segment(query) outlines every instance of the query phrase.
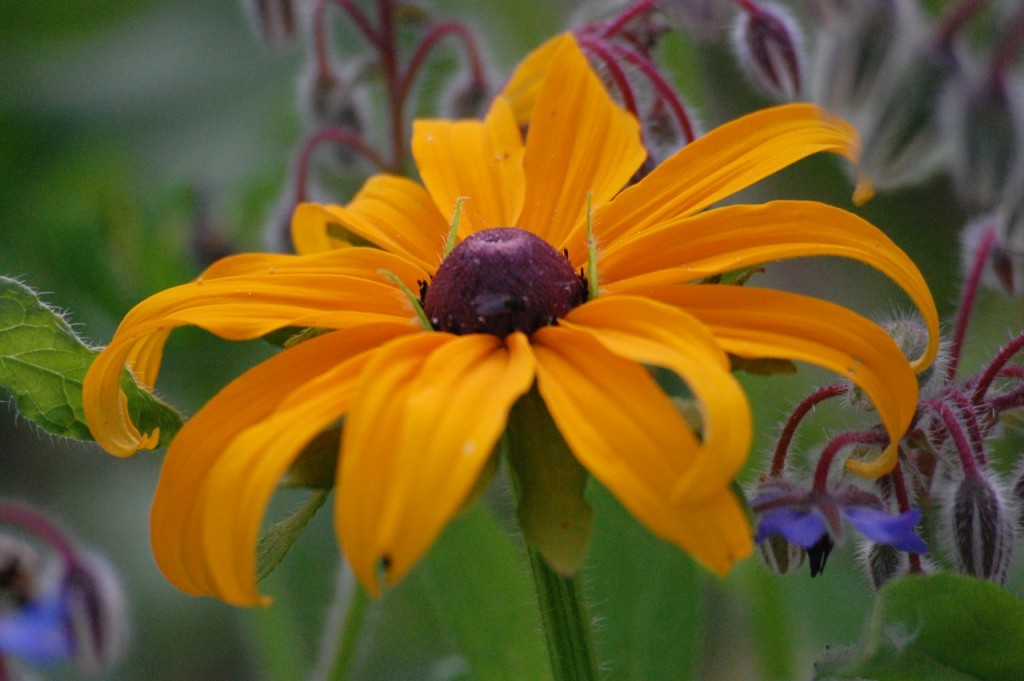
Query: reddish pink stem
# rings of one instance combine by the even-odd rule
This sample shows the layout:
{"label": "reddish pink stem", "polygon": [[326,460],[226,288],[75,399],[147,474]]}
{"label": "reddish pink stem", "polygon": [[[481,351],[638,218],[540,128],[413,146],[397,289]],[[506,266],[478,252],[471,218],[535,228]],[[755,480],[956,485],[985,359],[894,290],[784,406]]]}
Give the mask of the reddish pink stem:
{"label": "reddish pink stem", "polygon": [[996,227],[992,224],[982,236],[964,288],[963,295],[956,319],[949,363],[946,374],[947,379],[951,382],[955,378],[969,321],[978,292],[984,270],[996,238]]}
{"label": "reddish pink stem", "polygon": [[334,142],[342,145],[358,153],[373,163],[382,170],[388,170],[389,166],[379,154],[364,142],[361,137],[349,130],[338,127],[326,127],[320,129],[306,140],[301,148],[297,162],[295,193],[296,202],[304,201],[307,197],[306,193],[310,160],[312,154],[319,145],[325,142]]}
{"label": "reddish pink stem", "polygon": [[580,46],[600,59],[623,99],[624,107],[638,118],[640,117],[636,101],[626,75],[615,58],[600,41],[580,36],[578,39]]}
{"label": "reddish pink stem", "polygon": [[829,441],[823,449],[814,473],[813,491],[823,495],[827,492],[828,473],[835,456],[845,447],[856,444],[868,444],[882,446],[888,444],[889,438],[885,434],[873,432],[848,432],[839,435]]}
{"label": "reddish pink stem", "polygon": [[847,390],[847,386],[843,384],[832,384],[818,389],[799,403],[786,421],[776,446],[770,471],[770,477],[776,477],[781,476],[785,468],[785,462],[791,442],[800,423],[815,406],[832,397],[844,394]]}
{"label": "reddish pink stem", "polygon": [[753,16],[759,16],[763,13],[763,9],[750,0],[735,0],[735,3],[745,12]]}
{"label": "reddish pink stem", "polygon": [[412,85],[425,63],[430,51],[435,48],[439,41],[449,35],[457,36],[464,44],[469,62],[471,74],[474,84],[482,87],[486,84],[483,67],[475,40],[469,30],[462,24],[455,22],[443,22],[433,26],[422,39],[411,57],[405,75],[399,78],[398,91],[398,97],[400,101],[404,102]]}
{"label": "reddish pink stem", "polygon": [[942,418],[946,429],[952,438],[956,448],[965,476],[974,478],[979,475],[978,466],[974,451],[967,439],[956,416],[947,404],[940,400],[924,400],[924,404],[936,411]]}
{"label": "reddish pink stem", "polygon": [[1024,333],[1016,337],[999,352],[986,368],[975,385],[971,401],[975,404],[981,404],[995,379],[1003,370],[1007,362],[1024,347]]}
{"label": "reddish pink stem", "polygon": [[[889,474],[892,480],[896,495],[899,511],[904,513],[912,509],[900,462],[898,460],[897,464]],[[913,553],[908,553],[909,566],[910,572],[921,574],[923,570],[919,554]],[[899,452],[899,459],[901,460],[905,458],[901,448]]]}
{"label": "reddish pink stem", "polygon": [[695,135],[691,120],[684,107],[673,88],[657,70],[653,64],[647,58],[635,51],[627,49],[619,45],[612,44],[611,48],[616,54],[638,68],[656,89],[659,95],[668,103],[680,125],[686,144],[691,143],[695,139]]}
{"label": "reddish pink stem", "polygon": [[619,16],[604,27],[600,34],[602,38],[611,38],[624,29],[627,24],[640,16],[657,9],[653,0],[643,0],[628,8]]}

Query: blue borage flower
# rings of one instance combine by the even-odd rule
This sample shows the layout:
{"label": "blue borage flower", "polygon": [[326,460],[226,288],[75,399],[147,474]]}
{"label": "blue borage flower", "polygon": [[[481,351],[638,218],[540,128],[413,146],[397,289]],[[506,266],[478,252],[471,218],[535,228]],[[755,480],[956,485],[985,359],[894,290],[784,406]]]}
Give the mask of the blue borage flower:
{"label": "blue borage flower", "polygon": [[921,514],[917,508],[895,515],[886,512],[878,496],[852,485],[841,485],[824,492],[816,491],[797,482],[775,478],[759,484],[756,496],[752,497],[751,506],[755,514],[760,514],[755,541],[760,544],[774,534],[779,534],[788,541],[808,550],[811,561],[812,577],[820,572],[834,543],[843,540],[842,518],[846,519],[861,535],[874,542],[891,546],[905,552],[923,554],[928,552],[926,544],[914,531]]}
{"label": "blue borage flower", "polygon": [[0,650],[6,655],[35,664],[50,664],[69,658],[72,653],[72,643],[68,626],[69,614],[65,589],[55,588],[41,595],[37,600],[31,601],[20,608],[0,615]]}

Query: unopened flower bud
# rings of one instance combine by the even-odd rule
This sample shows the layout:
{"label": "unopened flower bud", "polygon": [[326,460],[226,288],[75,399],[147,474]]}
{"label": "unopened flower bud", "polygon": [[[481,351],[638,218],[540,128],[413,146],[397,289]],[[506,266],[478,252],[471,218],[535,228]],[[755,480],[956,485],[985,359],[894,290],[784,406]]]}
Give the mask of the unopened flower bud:
{"label": "unopened flower bud", "polygon": [[442,106],[445,117],[458,119],[479,117],[486,108],[490,94],[485,84],[467,76],[455,77],[443,99]]}
{"label": "unopened flower bud", "polygon": [[1024,92],[1015,92],[1020,88],[1003,77],[991,76],[971,81],[966,74],[958,74],[946,92],[943,119],[951,145],[952,157],[950,169],[960,201],[972,213],[989,212],[997,207],[1021,141],[1022,112],[1018,109]]}
{"label": "unopened flower bud", "polygon": [[814,57],[808,62],[814,66],[810,83],[811,100],[859,125],[865,109],[880,93],[887,82],[883,75],[901,72],[910,58],[910,40],[916,40],[922,29],[923,22],[914,4],[887,0],[857,0],[856,2],[832,3],[828,8],[828,18],[814,43]]}
{"label": "unopened flower bud", "polygon": [[758,545],[759,553],[766,567],[776,574],[784,575],[794,571],[804,564],[807,554],[806,549],[788,541],[780,534],[774,533]]}
{"label": "unopened flower bud", "polygon": [[926,40],[920,44],[908,68],[893,74],[885,93],[873,99],[865,113],[863,128],[863,148],[860,167],[878,190],[908,186],[922,180],[937,170],[948,152],[948,141],[944,135],[937,113],[940,98],[952,77],[959,71],[959,62],[952,51]]}
{"label": "unopened flower bud", "polygon": [[299,99],[306,117],[312,125],[340,127],[357,133],[362,130],[361,108],[358,99],[361,95],[361,76],[350,68],[343,73],[341,68],[336,66],[326,69],[318,67],[314,59],[300,81]]}
{"label": "unopened flower bud", "polygon": [[755,85],[777,101],[793,101],[801,95],[803,76],[802,33],[796,21],[783,7],[765,4],[740,13],[733,32],[733,48],[741,68]]}
{"label": "unopened flower bud", "polygon": [[861,544],[858,555],[863,568],[876,591],[890,581],[909,572],[909,557],[907,553],[887,544],[866,541]]}
{"label": "unopened flower bud", "polygon": [[1012,552],[1017,514],[1009,507],[999,486],[988,473],[973,475],[966,475],[952,489],[944,506],[945,538],[954,562],[961,572],[1000,583],[1004,582]]}
{"label": "unopened flower bud", "polygon": [[79,561],[68,569],[62,585],[67,616],[67,628],[71,641],[71,657],[75,666],[86,673],[96,675],[108,670],[123,650],[126,639],[126,622],[124,600],[117,577],[106,562],[94,554],[82,553]]}
{"label": "unopened flower bud", "polygon": [[242,5],[253,27],[261,39],[269,46],[276,49],[283,48],[295,37],[299,20],[295,0],[243,0]]}
{"label": "unopened flower bud", "polygon": [[1024,537],[1024,456],[1019,461],[1014,473],[1012,493],[1017,509],[1017,527],[1020,534]]}

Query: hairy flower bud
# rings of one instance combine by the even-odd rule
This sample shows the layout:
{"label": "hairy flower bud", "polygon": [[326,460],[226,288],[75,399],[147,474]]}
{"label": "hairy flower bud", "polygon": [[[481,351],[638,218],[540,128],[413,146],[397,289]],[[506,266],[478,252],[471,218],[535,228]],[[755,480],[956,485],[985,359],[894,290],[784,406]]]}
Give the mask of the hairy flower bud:
{"label": "hairy flower bud", "polygon": [[998,483],[989,472],[976,475],[966,475],[948,491],[943,510],[945,538],[954,563],[961,572],[1000,583],[1004,582],[1012,552],[1017,514],[1007,503]]}
{"label": "hairy flower bud", "polygon": [[958,74],[947,89],[943,110],[943,122],[951,145],[952,161],[949,166],[959,199],[972,214],[994,210],[998,204],[1018,150],[1021,137],[1022,113],[1019,109],[1024,94],[1017,85],[999,74],[972,80],[967,74]]}
{"label": "hairy flower bud", "polygon": [[63,590],[67,613],[67,628],[71,641],[71,658],[76,667],[87,673],[96,675],[109,669],[122,652],[126,639],[125,611],[124,600],[117,577],[106,562],[94,554],[80,553],[78,562],[69,567],[63,581]]}
{"label": "hairy flower bud", "polygon": [[362,104],[359,99],[364,96],[363,77],[358,68],[341,69],[338,65],[328,69],[322,69],[313,60],[300,80],[299,97],[305,116],[312,125],[340,127],[358,134],[363,128]]}
{"label": "hairy flower bud", "polygon": [[489,101],[490,94],[485,83],[475,80],[467,74],[453,79],[442,100],[442,107],[445,117],[458,118],[458,119],[479,117],[485,111]]}
{"label": "hairy flower bud", "polygon": [[295,5],[295,0],[243,0],[242,5],[259,37],[269,46],[277,50],[289,44],[296,34],[299,21],[298,11]]}
{"label": "hairy flower bud", "polygon": [[765,565],[770,571],[781,575],[790,573],[802,566],[807,556],[807,550],[802,547],[787,540],[781,534],[773,534],[758,545],[759,553]]}
{"label": "hairy flower bud", "polygon": [[747,11],[741,12],[735,25],[732,44],[741,69],[756,86],[777,101],[789,101],[797,99],[801,94],[803,77],[802,33],[796,21],[783,7],[766,4]]}
{"label": "hairy flower bud", "polygon": [[871,102],[863,120],[863,149],[860,166],[878,189],[891,189],[910,185],[923,179],[936,171],[948,152],[948,145],[937,112],[940,99],[950,80],[959,70],[959,62],[952,51],[925,39],[917,48],[908,68],[892,75],[888,90]]}
{"label": "hairy flower bud", "polygon": [[888,86],[884,75],[902,72],[910,57],[909,42],[921,33],[923,22],[912,3],[899,3],[892,0],[860,0],[828,8],[828,17],[815,41],[814,55],[810,62],[814,66],[810,84],[811,100],[859,125],[865,108]]}
{"label": "hairy flower bud", "polygon": [[869,541],[865,541],[860,544],[857,557],[876,591],[890,581],[909,572],[909,557],[907,553],[899,550],[892,546]]}

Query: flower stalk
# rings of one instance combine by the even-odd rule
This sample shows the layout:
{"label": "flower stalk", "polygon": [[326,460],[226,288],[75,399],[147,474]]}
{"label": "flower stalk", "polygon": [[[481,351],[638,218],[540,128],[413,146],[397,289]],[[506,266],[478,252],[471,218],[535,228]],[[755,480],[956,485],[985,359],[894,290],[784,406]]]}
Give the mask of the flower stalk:
{"label": "flower stalk", "polygon": [[531,548],[529,552],[532,573],[537,593],[541,617],[554,681],[592,681],[598,679],[597,667],[590,627],[589,609],[584,599],[583,591],[577,577],[564,577],[553,570],[537,552]]}

